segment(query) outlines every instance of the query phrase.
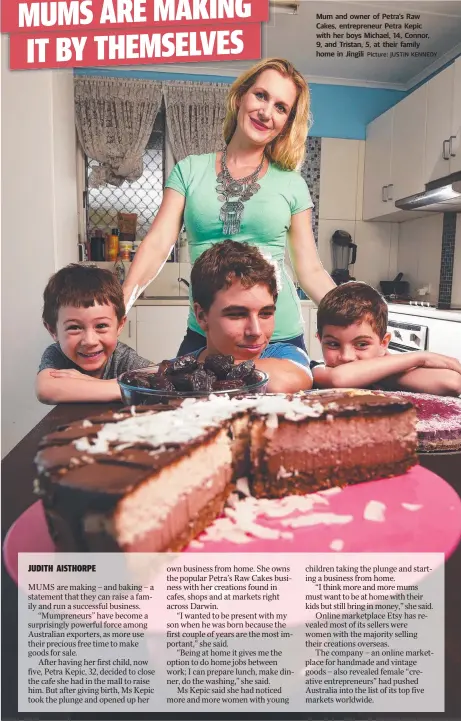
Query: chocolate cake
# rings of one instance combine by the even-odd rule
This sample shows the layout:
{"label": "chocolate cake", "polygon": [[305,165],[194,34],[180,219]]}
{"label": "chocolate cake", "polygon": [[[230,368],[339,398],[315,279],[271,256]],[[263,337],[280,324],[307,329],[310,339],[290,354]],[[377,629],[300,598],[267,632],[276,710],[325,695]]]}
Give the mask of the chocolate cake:
{"label": "chocolate cake", "polygon": [[105,414],[67,425],[42,439],[36,461],[38,473],[36,492],[42,497],[50,531],[60,551],[179,551],[220,515],[238,477],[247,476],[252,494],[258,497],[280,497],[401,474],[416,463],[415,411],[406,399],[367,393],[345,392],[325,392],[303,397],[288,397],[280,395],[233,399],[215,396],[203,401],[187,400],[179,407],[161,412],[146,407],[127,409],[119,413]]}

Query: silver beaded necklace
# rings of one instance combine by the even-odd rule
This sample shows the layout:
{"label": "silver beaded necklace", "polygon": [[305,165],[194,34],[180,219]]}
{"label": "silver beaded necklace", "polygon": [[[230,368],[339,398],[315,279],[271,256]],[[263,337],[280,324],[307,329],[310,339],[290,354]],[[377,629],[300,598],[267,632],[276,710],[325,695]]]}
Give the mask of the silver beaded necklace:
{"label": "silver beaded necklace", "polygon": [[217,184],[216,189],[218,193],[218,201],[223,203],[220,213],[220,219],[223,223],[223,235],[226,236],[238,234],[240,230],[240,226],[244,208],[244,203],[248,200],[260,189],[260,185],[256,182],[264,164],[264,156],[256,169],[249,175],[243,178],[237,180],[232,177],[227,166],[227,145],[223,149],[221,159],[221,171],[217,176]]}

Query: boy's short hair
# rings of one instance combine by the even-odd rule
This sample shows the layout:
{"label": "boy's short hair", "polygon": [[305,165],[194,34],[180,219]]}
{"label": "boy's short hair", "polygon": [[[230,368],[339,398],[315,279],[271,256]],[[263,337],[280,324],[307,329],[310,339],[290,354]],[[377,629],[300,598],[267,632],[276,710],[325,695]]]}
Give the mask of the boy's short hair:
{"label": "boy's short hair", "polygon": [[43,321],[52,331],[56,330],[58,312],[61,307],[68,306],[88,308],[96,304],[105,305],[113,304],[119,323],[125,315],[125,308],[122,287],[118,279],[111,271],[93,266],[88,266],[77,264],[69,264],[55,273],[49,280],[43,294],[44,304],[42,316]]}
{"label": "boy's short hair", "polygon": [[317,315],[317,330],[321,339],[325,325],[331,325],[344,327],[365,321],[369,323],[373,330],[382,341],[387,331],[388,315],[388,307],[386,302],[379,292],[369,285],[362,282],[347,282],[336,287],[328,292],[319,303]]}
{"label": "boy's short hair", "polygon": [[191,286],[193,301],[198,303],[204,310],[208,311],[214,300],[216,293],[224,288],[229,288],[235,280],[239,280],[244,288],[250,288],[258,284],[266,285],[275,302],[278,296],[276,270],[272,263],[266,260],[258,248],[245,242],[239,242],[228,239],[215,244],[199,256],[191,269]]}

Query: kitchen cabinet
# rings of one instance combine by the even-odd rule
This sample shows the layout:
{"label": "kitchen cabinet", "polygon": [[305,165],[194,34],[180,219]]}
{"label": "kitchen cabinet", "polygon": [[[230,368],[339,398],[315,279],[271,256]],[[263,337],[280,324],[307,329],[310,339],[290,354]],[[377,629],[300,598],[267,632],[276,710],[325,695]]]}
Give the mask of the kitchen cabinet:
{"label": "kitchen cabinet", "polygon": [[425,182],[424,171],[424,154],[422,150],[425,144],[427,84],[418,89],[394,106],[394,116],[392,136],[391,175],[391,183],[387,189],[388,204],[395,210],[393,201],[424,191]]}
{"label": "kitchen cabinet", "polygon": [[384,219],[389,216],[389,220],[406,219],[408,214],[395,208],[394,201],[424,191],[426,183],[456,172],[461,171],[461,57],[455,62],[369,124],[366,137],[363,206],[363,220]]}
{"label": "kitchen cabinet", "polygon": [[316,337],[317,327],[316,319],[317,315],[317,308],[312,308],[312,306],[304,305],[302,303],[301,307],[304,324],[304,338],[309,357],[313,360],[322,360],[322,353],[320,344]]}
{"label": "kitchen cabinet", "polygon": [[137,351],[139,355],[155,362],[176,357],[177,352],[186,332],[189,307],[188,305],[153,305],[137,307]]}
{"label": "kitchen cabinet", "polygon": [[135,350],[137,350],[137,307],[133,306],[127,315],[127,319],[124,328],[119,336],[119,340],[129,346]]}
{"label": "kitchen cabinet", "polygon": [[322,350],[320,342],[316,337],[317,331],[317,308],[311,308],[309,311],[309,339],[307,345],[309,355],[311,360],[320,361],[324,358],[323,357]]}
{"label": "kitchen cabinet", "polygon": [[179,295],[184,297],[188,297],[188,287],[183,282],[179,282],[179,277],[186,281],[190,283],[191,264],[188,262],[179,262],[179,274],[178,278],[179,288]]}
{"label": "kitchen cabinet", "polygon": [[391,185],[391,162],[394,109],[392,108],[371,122],[367,127],[365,154],[363,209],[363,220],[369,220],[386,215],[394,210],[393,203],[389,203],[386,195],[388,186]]}
{"label": "kitchen cabinet", "polygon": [[450,173],[461,171],[461,56],[454,62],[454,90],[452,116],[452,123],[450,141],[451,139],[450,154]]}
{"label": "kitchen cabinet", "polygon": [[319,219],[333,220],[338,219],[355,221],[356,215],[359,153],[360,141],[336,138],[323,138],[321,153]]}
{"label": "kitchen cabinet", "polygon": [[450,167],[452,158],[450,154],[450,144],[452,153],[456,151],[453,147],[452,127],[454,104],[455,74],[455,65],[453,64],[430,80],[427,84],[427,109],[425,155],[425,182],[440,178],[452,172]]}

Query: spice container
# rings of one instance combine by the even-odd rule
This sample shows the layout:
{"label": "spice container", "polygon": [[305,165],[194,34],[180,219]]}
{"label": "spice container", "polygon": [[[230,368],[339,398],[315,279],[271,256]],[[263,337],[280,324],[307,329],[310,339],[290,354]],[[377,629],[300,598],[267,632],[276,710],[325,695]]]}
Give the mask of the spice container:
{"label": "spice container", "polygon": [[108,239],[107,250],[107,261],[116,261],[119,254],[119,230],[115,228],[111,230],[111,234]]}
{"label": "spice container", "polygon": [[133,242],[127,241],[119,241],[119,252],[120,258],[124,261],[130,261],[131,257],[131,254],[133,250]]}

